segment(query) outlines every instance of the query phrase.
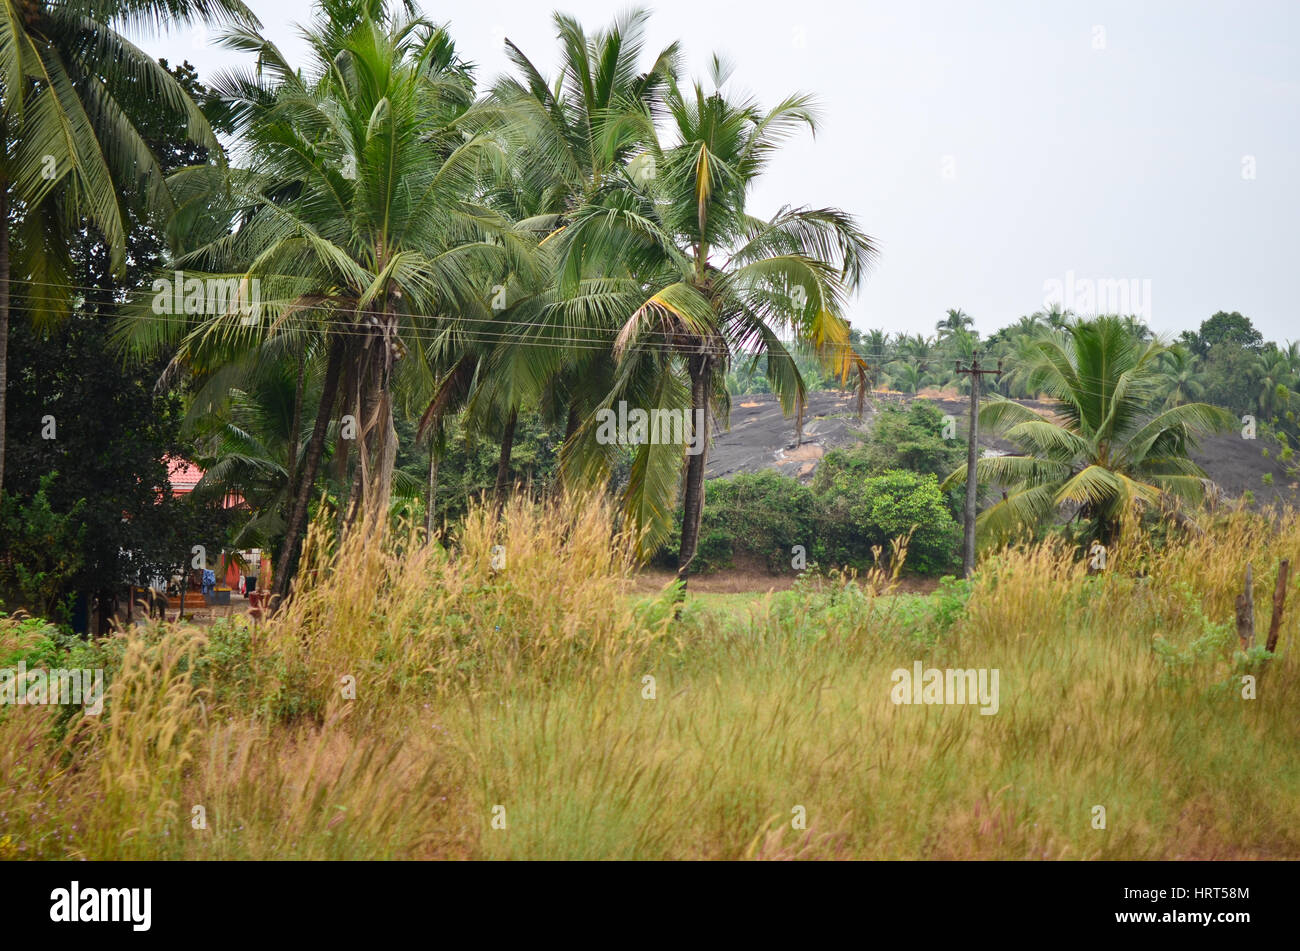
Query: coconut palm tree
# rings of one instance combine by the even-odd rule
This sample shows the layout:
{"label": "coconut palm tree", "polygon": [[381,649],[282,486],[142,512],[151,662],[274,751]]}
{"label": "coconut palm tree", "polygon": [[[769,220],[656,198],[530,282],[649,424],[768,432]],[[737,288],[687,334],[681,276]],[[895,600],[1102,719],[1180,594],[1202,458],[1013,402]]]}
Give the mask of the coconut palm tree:
{"label": "coconut palm tree", "polygon": [[891,365],[891,385],[902,392],[910,395],[914,395],[928,384],[929,380],[925,372],[920,369],[918,365],[910,362],[901,361]]}
{"label": "coconut palm tree", "polygon": [[1062,307],[1059,303],[1052,303],[1042,310],[1035,312],[1030,319],[1039,322],[1054,331],[1061,331],[1067,329],[1070,323],[1075,317],[1074,313],[1070,310]]}
{"label": "coconut palm tree", "polygon": [[[510,145],[510,170],[488,186],[486,204],[544,242],[563,231],[577,210],[614,175],[625,175],[630,158],[641,151],[647,130],[662,111],[662,92],[677,68],[678,43],[667,45],[642,69],[647,11],[634,9],[616,18],[610,26],[589,35],[574,18],[556,13],[554,21],[560,48],[559,74],[548,80],[517,45],[507,40],[507,53],[518,74],[498,81],[479,113]],[[511,308],[531,310],[526,323],[516,314],[497,314],[514,326],[491,348],[475,347],[479,360],[490,348],[499,373],[474,375],[478,385],[492,388],[503,435],[498,484],[500,492],[508,480],[511,424],[524,400],[535,399],[551,422],[564,426],[567,441],[612,383],[613,363],[608,345],[564,346],[573,333],[572,313],[542,287],[532,287],[511,295]],[[459,375],[444,377],[453,391],[469,372],[464,353],[446,353],[447,367],[460,365]],[[439,411],[426,416],[428,425],[452,410],[457,403],[439,389],[429,403]],[[619,319],[608,316],[603,327],[585,326],[583,335],[615,332]],[[531,391],[499,385],[502,378],[532,381]],[[654,171],[644,155],[632,174],[643,178]],[[463,401],[484,402],[460,387]]]}
{"label": "coconut palm tree", "polygon": [[[161,165],[140,132],[141,110],[169,109],[192,142],[218,153],[220,147],[206,119],[175,77],[118,31],[124,25],[147,28],[200,23],[258,23],[240,0],[159,0],[68,3],[51,0],[20,0],[0,5],[0,489],[3,485],[5,449],[5,403],[11,280],[21,284],[25,306],[39,319],[54,319],[67,313],[71,301],[69,236],[87,222],[103,238],[115,273],[125,267],[128,198],[135,198],[160,221],[173,210]],[[10,227],[16,217],[18,232],[11,236]]]}
{"label": "coconut palm tree", "polygon": [[973,327],[973,319],[959,308],[947,310],[946,317],[935,324],[939,339],[942,340],[957,331],[963,331]]}
{"label": "coconut palm tree", "polygon": [[554,216],[547,224],[552,228],[564,226],[568,217],[612,175],[621,174],[634,151],[640,150],[645,132],[644,120],[662,113],[661,94],[676,71],[680,52],[676,41],[659,51],[647,70],[641,69],[647,11],[636,9],[619,16],[608,28],[588,35],[576,20],[560,13],[553,16],[561,51],[558,76],[549,80],[514,43],[507,40],[507,53],[519,76],[503,78],[492,87],[490,102],[496,109],[485,109],[482,114],[502,120],[521,136],[519,154],[527,158],[517,166],[529,187],[540,197],[534,203],[548,209],[534,214]]}
{"label": "coconut palm tree", "polygon": [[[472,77],[444,30],[420,18],[384,9],[377,0],[332,0],[320,21],[305,34],[315,59],[310,70],[299,73],[270,42],[249,28],[227,33],[226,44],[257,55],[260,74],[233,74],[213,84],[238,118],[248,149],[248,162],[225,178],[203,168],[175,176],[184,194],[202,207],[216,234],[177,260],[188,274],[232,276],[261,288],[252,315],[232,309],[198,318],[171,314],[168,321],[147,320],[153,334],[182,334],[180,360],[193,360],[209,346],[258,345],[274,334],[323,334],[328,355],[318,412],[289,520],[280,565],[293,564],[336,396],[355,431],[342,433],[338,463],[343,476],[356,443],[348,516],[388,510],[395,463],[394,381],[423,374],[422,360],[405,361],[441,325],[480,326],[492,320],[492,288],[514,275],[535,272],[534,241],[477,200],[484,170],[503,165],[503,146],[471,121]],[[224,217],[213,212],[218,197],[227,195]],[[279,570],[277,588],[287,583],[289,571]]]}
{"label": "coconut palm tree", "polygon": [[[686,455],[679,577],[684,584],[695,556],[704,501],[704,477],[709,421],[715,407],[726,408],[725,374],[736,352],[764,352],[769,380],[787,414],[804,398],[804,386],[793,355],[782,342],[781,331],[824,352],[850,353],[847,325],[840,316],[846,294],[857,288],[877,248],[849,216],[836,209],[783,208],[766,221],[747,214],[745,201],[782,142],[799,129],[815,126],[813,102],[798,94],[765,111],[752,100],[735,100],[695,83],[685,88],[672,80],[665,97],[668,142],[646,129],[654,175],[625,174],[584,205],[559,240],[559,272],[565,284],[592,273],[611,273],[613,262],[625,262],[644,287],[641,302],[627,315],[615,341],[620,379],[606,406],[636,386],[642,407],[689,408],[702,422],[697,453]],[[665,505],[682,462],[683,446],[639,445],[624,503],[633,526],[645,537],[663,537]],[[712,74],[715,91],[725,83],[726,70],[715,56]],[[594,438],[587,442],[590,454],[599,455]],[[596,427],[589,420],[584,429],[594,437]]]}
{"label": "coconut palm tree", "polygon": [[1143,318],[1135,315],[1124,315],[1120,318],[1126,330],[1140,342],[1144,342],[1154,338],[1155,334]]}
{"label": "coconut palm tree", "polygon": [[1180,344],[1173,344],[1160,356],[1159,369],[1162,378],[1161,387],[1164,394],[1162,405],[1168,408],[1198,399],[1205,389],[1199,378],[1200,374],[1195,365],[1195,359],[1190,350]]}
{"label": "coconut palm tree", "polygon": [[892,342],[889,334],[882,329],[876,328],[869,330],[861,336],[860,344],[863,356],[877,368],[890,360],[892,352]]}
{"label": "coconut palm tree", "polygon": [[[1074,506],[1077,517],[1094,519],[1097,534],[1109,537],[1128,506],[1149,507],[1202,499],[1209,480],[1187,454],[1197,436],[1231,427],[1233,419],[1225,410],[1202,403],[1184,403],[1152,415],[1149,408],[1160,384],[1159,360],[1170,348],[1160,340],[1138,341],[1119,317],[1072,321],[1066,332],[1038,340],[1031,355],[1029,386],[1059,401],[1055,421],[1004,397],[988,400],[980,411],[980,422],[1017,445],[1025,454],[983,458],[976,463],[979,482],[1004,487],[1006,496],[979,516],[981,525],[997,533],[1011,532],[1050,520],[1062,506]],[[945,489],[965,483],[964,465],[945,480]]]}
{"label": "coconut palm tree", "polygon": [[1287,353],[1278,349],[1275,344],[1269,343],[1256,360],[1255,373],[1257,380],[1255,384],[1258,410],[1261,417],[1268,418],[1288,408],[1292,394],[1297,385],[1297,378]]}
{"label": "coconut palm tree", "polygon": [[913,335],[901,334],[897,343],[897,360],[915,364],[918,370],[923,374],[927,373],[939,356],[937,352],[938,345],[936,338],[918,333]]}

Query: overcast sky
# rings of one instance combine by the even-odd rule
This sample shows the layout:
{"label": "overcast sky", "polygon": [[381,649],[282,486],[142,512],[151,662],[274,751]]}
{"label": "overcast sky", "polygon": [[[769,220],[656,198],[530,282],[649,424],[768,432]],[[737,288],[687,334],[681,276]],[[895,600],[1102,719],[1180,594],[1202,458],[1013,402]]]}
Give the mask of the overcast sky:
{"label": "overcast sky", "polygon": [[[766,105],[795,90],[816,93],[824,109],[820,131],[791,144],[754,195],[751,212],[768,215],[783,204],[835,205],[855,214],[882,249],[881,261],[847,314],[856,327],[930,333],[947,308],[961,307],[985,333],[1041,306],[1054,292],[1086,311],[1089,288],[1114,295],[1125,280],[1131,307],[1164,334],[1195,326],[1217,310],[1240,310],[1271,340],[1300,339],[1300,238],[1300,2],[1293,0],[1090,2],[898,0],[887,2],[662,0],[639,4],[652,10],[647,56],[675,38],[682,41],[690,72],[702,75],[715,49],[737,66],[727,89],[755,94]],[[549,73],[557,57],[549,4],[501,0],[456,5],[423,3],[429,18],[449,24],[461,52],[478,64],[483,82],[508,69],[501,42],[508,36]],[[240,61],[198,31],[143,39],[154,54],[194,62],[203,78]],[[311,19],[311,0],[246,0],[290,59],[305,61],[294,25]],[[594,31],[627,5],[573,0],[555,5]]]}

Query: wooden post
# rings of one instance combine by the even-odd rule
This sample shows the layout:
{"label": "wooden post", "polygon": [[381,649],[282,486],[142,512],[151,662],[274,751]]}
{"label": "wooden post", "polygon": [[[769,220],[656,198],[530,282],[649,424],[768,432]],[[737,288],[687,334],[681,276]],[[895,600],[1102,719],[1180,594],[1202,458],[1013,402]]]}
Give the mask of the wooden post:
{"label": "wooden post", "polygon": [[1290,564],[1289,559],[1283,559],[1280,563],[1273,597],[1272,612],[1266,644],[1266,648],[1270,653],[1274,651],[1279,637],[1280,629],[1285,607]]}
{"label": "wooden post", "polygon": [[1254,612],[1253,589],[1253,572],[1252,567],[1249,563],[1246,568],[1244,592],[1236,597],[1236,612],[1237,632],[1243,650],[1248,650],[1254,645]]}

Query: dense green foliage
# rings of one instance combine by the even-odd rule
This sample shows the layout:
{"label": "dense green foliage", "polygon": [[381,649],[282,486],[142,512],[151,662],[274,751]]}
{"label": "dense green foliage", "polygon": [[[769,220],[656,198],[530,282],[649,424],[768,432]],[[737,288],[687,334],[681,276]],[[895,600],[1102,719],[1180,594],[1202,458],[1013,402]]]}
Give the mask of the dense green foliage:
{"label": "dense green foliage", "polygon": [[[959,533],[950,502],[933,475],[893,469],[867,478],[846,467],[836,467],[814,488],[770,471],[709,482],[698,559],[702,571],[738,566],[761,567],[774,572],[797,571],[809,566],[863,568],[892,562],[894,540],[909,536],[905,567],[916,573],[939,574],[952,569]],[[677,540],[671,537],[658,557],[659,563],[672,565]]]}
{"label": "dense green foliage", "polygon": [[[198,455],[198,447],[182,430],[185,389],[156,386],[168,363],[167,356],[126,364],[112,357],[111,322],[129,291],[144,286],[165,258],[165,240],[139,209],[128,205],[125,270],[114,271],[112,250],[89,223],[66,240],[70,276],[79,291],[63,321],[52,321],[38,297],[15,293],[8,346],[6,477],[2,504],[7,522],[0,564],[0,604],[49,607],[50,616],[82,626],[85,600],[98,599],[111,606],[122,582],[143,584],[186,563],[195,544],[217,553],[227,541],[228,514],[221,507],[222,486],[213,498],[171,498],[166,458]],[[137,127],[166,170],[207,161],[207,150],[187,140],[163,107],[138,110]],[[161,68],[188,96],[207,101],[207,92],[188,63],[170,69],[164,61]]]}
{"label": "dense green foliage", "polygon": [[[957,488],[932,485],[961,466],[962,441],[926,403],[881,411],[863,444],[826,455],[810,487],[765,476],[702,489],[705,459],[671,443],[607,444],[593,420],[612,406],[700,412],[726,426],[730,394],[773,391],[788,415],[803,414],[809,389],[967,390],[956,365],[977,351],[1009,372],[988,382],[993,397],[1057,399],[1074,406],[1075,443],[997,405],[1031,462],[987,460],[988,520],[1046,518],[1051,494],[1106,522],[1122,496],[1193,498],[1199,478],[1185,452],[1212,415],[1201,401],[1256,420],[1261,448],[1296,475],[1294,398],[1300,385],[1300,347],[1266,342],[1244,314],[1219,312],[1169,346],[1134,315],[1085,320],[1051,307],[981,337],[974,318],[957,307],[913,334],[850,330],[844,313],[876,257],[876,244],[845,210],[789,204],[767,219],[752,215],[748,200],[789,138],[817,127],[815,99],[798,93],[768,105],[731,92],[720,60],[706,81],[684,75],[678,44],[646,50],[646,12],[630,11],[596,32],[557,14],[558,74],[549,77],[511,43],[509,74],[484,83],[445,28],[383,0],[323,0],[314,8],[307,61],[291,63],[235,0],[167,7],[182,20],[208,17],[229,27],[223,41],[261,65],[200,81],[191,68],[148,62],[105,29],[105,46],[83,60],[66,10],[37,2],[4,66],[17,78],[33,53],[68,67],[73,84],[56,105],[41,82],[13,79],[3,100],[14,160],[2,177],[15,271],[4,400],[5,518],[31,531],[10,531],[6,600],[65,606],[70,595],[108,599],[126,582],[169,570],[194,543],[218,550],[258,545],[278,553],[277,594],[286,594],[308,520],[324,506],[343,532],[362,511],[406,515],[435,529],[458,521],[472,496],[607,487],[646,554],[665,543],[706,565],[753,557],[780,568],[800,543],[812,561],[859,565],[915,524],[908,563],[921,572],[946,570]],[[1125,389],[1122,419],[1105,421],[1041,372],[1042,354],[1082,326],[1107,326],[1113,352],[1142,354],[1140,384]],[[180,269],[211,279],[261,281],[257,301],[159,311],[150,280]],[[49,109],[77,111],[79,95],[92,105],[56,153],[57,175],[44,185],[13,163],[50,139]],[[207,471],[196,494],[179,506],[166,493],[166,457],[184,457]],[[16,564],[17,550],[51,534],[80,541],[59,565]],[[1133,458],[1090,467],[1157,419],[1171,423]],[[125,109],[96,111],[93,78]],[[58,440],[34,438],[47,414],[58,420]],[[242,147],[224,156],[213,130]],[[234,513],[219,508],[231,493],[243,500]]]}

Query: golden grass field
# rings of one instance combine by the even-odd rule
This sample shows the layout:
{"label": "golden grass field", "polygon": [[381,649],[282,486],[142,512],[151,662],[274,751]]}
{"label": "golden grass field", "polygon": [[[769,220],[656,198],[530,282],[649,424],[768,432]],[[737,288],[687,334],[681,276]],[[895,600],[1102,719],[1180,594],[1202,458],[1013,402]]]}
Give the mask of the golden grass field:
{"label": "golden grass field", "polygon": [[[1196,859],[1300,857],[1300,595],[1293,591],[1276,658],[1238,650],[1232,606],[1247,561],[1255,565],[1257,630],[1266,631],[1277,561],[1300,554],[1300,517],[1291,512],[1275,523],[1239,510],[1206,517],[1207,534],[1157,546],[1133,532],[1111,552],[1107,572],[1090,576],[1078,553],[1050,543],[988,554],[972,583],[945,583],[932,595],[890,594],[891,576],[805,578],[792,590],[761,596],[690,596],[676,617],[671,596],[633,593],[634,566],[606,507],[584,502],[537,505],[522,500],[474,512],[447,551],[410,535],[357,532],[335,552],[314,528],[297,597],[278,619],[253,631],[242,618],[206,629],[160,625],[68,651],[35,622],[0,618],[0,663],[105,668],[110,685],[102,717],[55,706],[0,706],[0,858],[176,859],[481,858],[665,859],[816,858]],[[925,666],[999,669],[1000,710],[986,717],[974,706],[893,704],[891,670]],[[1255,699],[1242,698],[1245,675],[1255,677]]]}

